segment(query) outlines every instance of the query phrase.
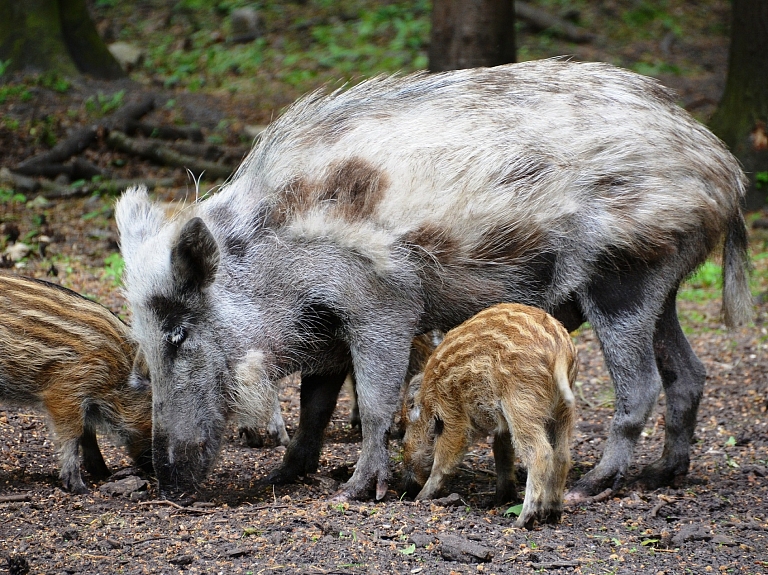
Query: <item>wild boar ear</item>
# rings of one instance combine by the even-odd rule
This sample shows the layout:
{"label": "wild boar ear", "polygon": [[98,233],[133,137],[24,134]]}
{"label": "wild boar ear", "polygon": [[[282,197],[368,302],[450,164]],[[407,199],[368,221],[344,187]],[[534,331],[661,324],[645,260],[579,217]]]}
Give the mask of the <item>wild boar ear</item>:
{"label": "wild boar ear", "polygon": [[212,234],[201,218],[196,217],[189,220],[183,227],[171,250],[171,266],[174,280],[183,291],[201,291],[214,281],[218,269],[220,256],[217,244]]}
{"label": "wild boar ear", "polygon": [[140,186],[127,189],[118,200],[115,207],[115,216],[119,233],[121,250],[122,255],[128,266],[133,268],[132,261],[137,253],[140,246],[148,239],[157,235],[165,222],[165,217],[162,211],[149,200],[145,186]]}

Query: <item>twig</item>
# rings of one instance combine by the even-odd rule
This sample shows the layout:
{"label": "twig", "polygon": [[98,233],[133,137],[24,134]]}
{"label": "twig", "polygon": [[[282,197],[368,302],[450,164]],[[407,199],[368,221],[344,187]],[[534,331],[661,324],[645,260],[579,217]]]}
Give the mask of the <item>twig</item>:
{"label": "twig", "polygon": [[148,505],[152,504],[159,505],[167,505],[183,511],[188,512],[203,514],[213,514],[217,512],[214,510],[208,510],[192,507],[185,507],[174,502],[166,499],[167,500],[154,500],[143,502],[139,502],[138,505]]}
{"label": "twig", "polygon": [[555,35],[560,36],[570,41],[578,43],[592,41],[595,35],[582,29],[577,26],[566,21],[521,0],[515,0],[515,13],[516,17],[527,22],[537,30],[546,30]]}
{"label": "twig", "polygon": [[543,569],[548,570],[553,569],[568,568],[572,568],[579,567],[581,564],[577,561],[554,561],[556,562],[543,563],[539,563],[531,562],[531,567],[535,569]]}
{"label": "twig", "polygon": [[196,176],[204,173],[207,177],[216,179],[229,177],[234,172],[234,167],[198,159],[187,155],[181,154],[164,145],[160,141],[148,139],[144,140],[131,138],[121,131],[113,130],[107,138],[107,143],[117,150],[144,158],[160,164],[173,167],[186,168]]}
{"label": "twig", "polygon": [[650,514],[651,517],[657,517],[658,512],[660,511],[662,507],[669,503],[673,503],[675,500],[659,495],[660,502],[651,509]]}
{"label": "twig", "polygon": [[103,191],[111,193],[117,193],[129,187],[140,184],[146,186],[150,191],[156,187],[172,187],[174,183],[174,178],[162,178],[160,179],[145,179],[141,180],[129,179],[124,179],[104,180],[97,182],[88,182],[76,187],[62,185],[51,182],[44,182],[43,185],[44,190],[43,197],[50,200],[57,199],[65,199],[88,196],[97,191]]}
{"label": "twig", "polygon": [[284,509],[293,507],[290,505],[264,505],[262,506],[257,506],[250,509],[250,510],[257,511],[263,510],[278,509]]}
{"label": "twig", "polygon": [[22,494],[0,495],[0,503],[15,502],[22,502],[31,501],[31,494],[27,493]]}
{"label": "twig", "polygon": [[574,501],[566,501],[566,505],[569,507],[573,507],[592,504],[592,503],[601,502],[606,500],[610,498],[613,493],[613,491],[610,487],[600,493],[582,500]]}
{"label": "twig", "polygon": [[154,95],[144,95],[138,101],[128,103],[112,114],[102,119],[93,125],[74,130],[68,137],[58,143],[50,150],[21,162],[14,170],[20,174],[35,175],[40,165],[46,165],[62,163],[74,155],[78,154],[91,145],[96,138],[100,129],[113,130],[124,130],[128,122],[139,118],[146,114],[154,108]]}
{"label": "twig", "polygon": [[132,120],[127,122],[124,131],[129,135],[133,135],[137,134],[145,137],[158,138],[168,140],[174,140],[181,139],[190,140],[194,142],[202,142],[204,138],[201,129],[193,126],[185,126],[181,127],[175,126],[156,125]]}

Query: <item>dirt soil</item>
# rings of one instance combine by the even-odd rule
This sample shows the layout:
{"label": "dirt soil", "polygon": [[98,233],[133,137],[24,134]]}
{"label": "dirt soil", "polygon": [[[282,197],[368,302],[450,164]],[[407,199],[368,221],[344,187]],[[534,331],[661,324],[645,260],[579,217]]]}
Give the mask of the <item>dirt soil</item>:
{"label": "dirt soil", "polygon": [[[642,491],[628,485],[565,512],[561,525],[524,530],[513,527],[515,516],[493,506],[494,470],[489,442],[482,442],[469,454],[441,500],[419,504],[399,497],[399,444],[391,442],[393,478],[385,500],[332,504],[328,500],[353,470],[360,446],[360,432],[348,425],[349,399],[344,394],[328,431],[318,473],[287,487],[266,485],[265,478],[281,462],[284,447],[247,448],[232,428],[217,464],[197,501],[185,507],[160,499],[150,477],[137,477],[124,451],[100,439],[106,461],[116,473],[107,482],[92,483],[89,495],[72,495],[60,490],[55,445],[42,414],[25,409],[0,408],[0,573],[275,573],[308,574],[411,573],[437,574],[561,572],[599,574],[768,573],[768,306],[763,298],[755,325],[726,333],[719,320],[719,300],[680,301],[681,316],[693,346],[709,371],[687,480],[679,487]],[[34,250],[15,271],[54,281],[91,296],[128,320],[129,316],[108,262],[117,249],[111,198],[96,196],[66,201],[1,204],[1,224],[13,224]],[[597,464],[613,412],[611,384],[593,331],[584,328],[575,335],[579,352],[578,419],[569,484]],[[681,102],[704,114],[718,98],[724,83],[727,43],[723,38],[687,38],[673,50],[701,60],[701,75],[662,78],[681,92]],[[46,117],[57,118],[51,128],[58,138],[78,124],[84,100],[105,88],[97,82],[81,81],[63,94],[39,87],[32,102],[10,101],[0,105],[0,115],[25,121]],[[228,117],[236,141],[238,127],[261,121],[227,96],[164,95],[183,99],[182,113],[209,130]],[[178,185],[156,191],[159,199],[178,199],[195,194],[183,171],[163,168],[111,152],[101,143],[88,153],[90,161],[126,172],[120,176],[174,176]],[[630,476],[660,455],[664,436],[664,400],[662,396],[642,435]],[[0,127],[1,168],[47,148],[38,135]],[[289,433],[296,429],[298,415],[298,383],[291,380],[282,390],[281,399]],[[583,58],[611,60],[617,53],[599,44],[576,48]],[[768,235],[764,229],[751,230],[754,253],[766,253]],[[622,46],[621,57],[629,60],[659,45]],[[126,81],[127,98],[153,88]],[[764,258],[755,263],[766,278]]]}

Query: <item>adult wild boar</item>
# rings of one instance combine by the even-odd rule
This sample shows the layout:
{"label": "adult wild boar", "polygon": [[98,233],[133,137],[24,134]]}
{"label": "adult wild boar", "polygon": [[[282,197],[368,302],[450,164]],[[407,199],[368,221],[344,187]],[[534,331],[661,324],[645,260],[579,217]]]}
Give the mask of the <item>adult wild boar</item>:
{"label": "adult wild boar", "polygon": [[667,484],[685,475],[705,372],[679,327],[674,301],[679,285],[724,238],[724,311],[727,324],[750,318],[746,229],[740,208],[745,183],[737,161],[708,130],[675,105],[673,95],[654,80],[604,64],[549,60],[490,68],[372,79],[347,90],[305,96],[269,127],[226,187],[169,222],[140,189],[126,191],[116,211],[126,269],[126,294],[133,308],[135,334],[147,355],[153,390],[153,459],[161,488],[190,490],[199,484],[213,464],[227,419],[233,412],[272,409],[272,382],[293,371],[302,370],[300,422],[281,465],[269,478],[284,483],[317,468],[324,430],[347,372],[354,369],[362,421],[362,449],[355,471],[338,497],[363,497],[373,485],[383,498],[388,478],[387,430],[408,363],[411,337],[432,329],[447,331],[493,303],[512,301],[544,308],[571,329],[589,320],[599,337],[616,392],[615,415],[601,462],[574,485],[574,496],[593,493],[623,478],[638,436],[663,384],[667,397],[666,438],[662,457],[643,470],[642,479],[650,485]]}

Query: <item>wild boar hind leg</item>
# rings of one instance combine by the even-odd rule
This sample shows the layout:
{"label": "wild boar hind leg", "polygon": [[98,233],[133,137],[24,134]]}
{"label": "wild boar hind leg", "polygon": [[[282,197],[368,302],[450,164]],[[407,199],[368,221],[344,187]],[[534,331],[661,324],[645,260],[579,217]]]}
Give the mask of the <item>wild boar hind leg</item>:
{"label": "wild boar hind leg", "polygon": [[666,397],[665,443],[662,455],[658,460],[643,469],[637,481],[643,486],[652,490],[663,485],[678,484],[688,473],[690,457],[690,444],[694,434],[699,403],[703,393],[706,375],[706,370],[694,353],[680,326],[676,312],[675,293],[672,293],[665,303],[664,311],[657,322],[654,343],[657,362],[661,375]]}
{"label": "wild boar hind leg", "polygon": [[601,343],[605,360],[615,391],[614,417],[601,460],[596,467],[579,479],[566,496],[569,502],[577,502],[610,487],[615,488],[623,481],[632,458],[635,445],[661,390],[661,379],[657,366],[653,342],[656,320],[668,293],[675,290],[664,283],[671,275],[674,282],[674,270],[663,269],[649,270],[647,265],[637,263],[621,272],[606,272],[596,278],[580,302],[586,317],[591,323]]}

